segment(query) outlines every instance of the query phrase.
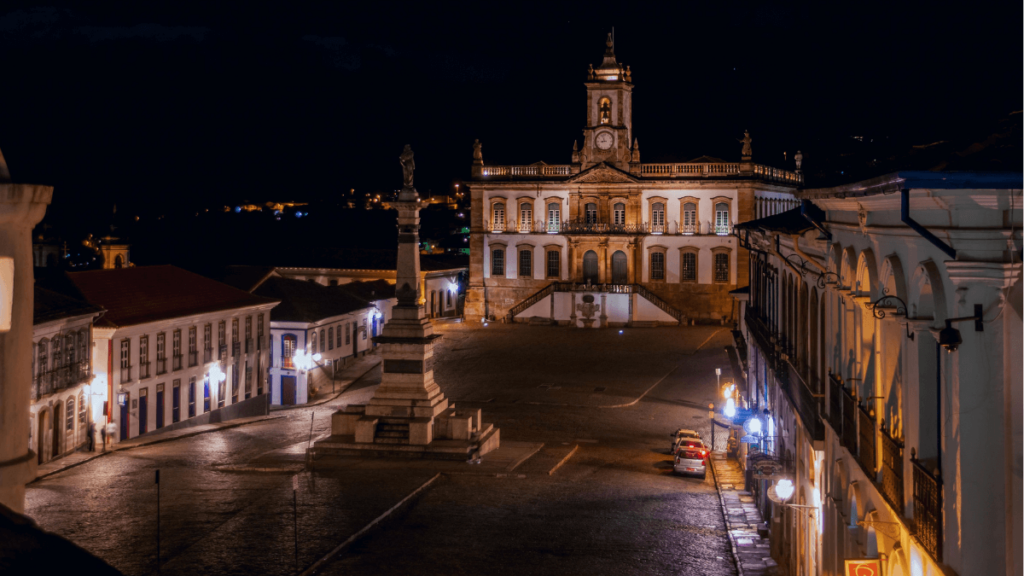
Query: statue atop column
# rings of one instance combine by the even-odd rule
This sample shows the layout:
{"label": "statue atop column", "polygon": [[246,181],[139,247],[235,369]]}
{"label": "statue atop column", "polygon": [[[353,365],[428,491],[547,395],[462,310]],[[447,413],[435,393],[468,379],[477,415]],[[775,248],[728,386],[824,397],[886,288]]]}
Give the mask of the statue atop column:
{"label": "statue atop column", "polygon": [[801,151],[798,150],[794,157],[797,173],[801,172],[803,156]]}
{"label": "statue atop column", "polygon": [[742,147],[741,154],[743,160],[750,160],[752,155],[752,150],[751,145],[752,139],[750,136],[749,131],[744,131],[744,138],[737,141],[742,143]]}
{"label": "statue atop column", "polygon": [[406,144],[403,151],[399,157],[403,172],[403,188],[413,189],[414,173],[415,165],[413,152],[410,145]]}

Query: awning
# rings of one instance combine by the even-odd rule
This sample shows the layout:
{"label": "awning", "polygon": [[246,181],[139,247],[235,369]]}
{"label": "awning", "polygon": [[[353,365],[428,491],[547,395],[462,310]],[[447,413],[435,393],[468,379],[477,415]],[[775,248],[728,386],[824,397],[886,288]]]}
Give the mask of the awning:
{"label": "awning", "polygon": [[[813,228],[812,224],[801,214],[801,208],[797,207],[787,211],[734,225],[737,230],[765,231],[788,235],[795,234],[801,234]],[[817,208],[812,206],[813,210]]]}

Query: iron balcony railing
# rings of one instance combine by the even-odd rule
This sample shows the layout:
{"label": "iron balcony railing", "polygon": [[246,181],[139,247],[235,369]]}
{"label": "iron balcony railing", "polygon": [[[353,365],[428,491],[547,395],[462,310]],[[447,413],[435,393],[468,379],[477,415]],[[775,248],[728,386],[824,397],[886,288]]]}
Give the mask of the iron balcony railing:
{"label": "iron balcony railing", "polygon": [[857,454],[857,403],[855,397],[843,387],[842,392],[843,404],[842,445],[848,449],[851,453]]}
{"label": "iron balcony railing", "polygon": [[263,334],[259,334],[256,339],[256,349],[258,350],[262,350],[263,346],[264,335]]}
{"label": "iron balcony railing", "polygon": [[237,358],[240,354],[241,347],[241,343],[237,341],[236,341],[232,343],[232,356]]}
{"label": "iron balcony railing", "polygon": [[493,219],[484,223],[484,230],[491,233],[578,234],[605,234],[609,235],[622,234],[683,235],[728,235],[732,233],[732,225],[716,225],[709,221],[703,225],[699,223],[683,224],[673,221],[660,224],[644,223],[612,223],[595,221],[582,218],[574,220],[562,221],[507,222],[500,219]]}
{"label": "iron balcony railing", "polygon": [[132,378],[131,373],[131,366],[122,366],[120,369],[120,383],[124,384],[130,382]]}
{"label": "iron balcony railing", "polygon": [[228,348],[226,344],[219,346],[217,359],[222,360],[226,357],[228,352]]}
{"label": "iron balcony railing", "polygon": [[829,381],[829,409],[828,420],[837,436],[841,438],[843,433],[843,402],[842,398],[843,392],[843,384],[839,376],[835,373],[829,372],[828,383]]}
{"label": "iron balcony railing", "polygon": [[902,515],[904,508],[904,475],[903,452],[904,446],[902,442],[892,437],[885,429],[885,424],[883,419],[881,429],[882,461],[882,491],[884,496],[895,509]]}
{"label": "iron balcony railing", "polygon": [[783,363],[785,368],[782,374],[776,373],[777,377],[782,376],[783,389],[789,398],[791,404],[799,415],[804,425],[814,440],[824,440],[824,428],[821,420],[820,397],[816,397],[794,365],[788,361]]}
{"label": "iron balcony railing", "polygon": [[156,358],[156,374],[159,375],[166,373],[166,357],[162,358]]}
{"label": "iron balcony railing", "polygon": [[858,407],[859,421],[859,443],[857,452],[858,460],[868,478],[874,481],[876,477],[876,422],[874,417],[862,406]]}
{"label": "iron balcony railing", "polygon": [[922,462],[916,459],[911,459],[913,474],[913,509],[915,533],[922,546],[941,564],[943,557],[943,522],[942,499],[942,483],[940,473],[929,471]]}
{"label": "iron balcony railing", "polygon": [[254,346],[253,339],[251,338],[246,338],[245,341],[245,353],[250,353],[254,350]]}
{"label": "iron balcony railing", "polygon": [[177,371],[182,369],[182,358],[181,354],[172,356],[172,370]]}
{"label": "iron balcony railing", "polygon": [[139,368],[139,379],[144,379],[150,377],[150,362],[143,362],[145,363],[140,363]]}
{"label": "iron balcony railing", "polygon": [[198,363],[198,352],[195,350],[190,350],[188,353],[188,367],[195,367]]}
{"label": "iron balcony railing", "polygon": [[89,362],[77,362],[70,365],[58,367],[43,373],[37,374],[34,392],[34,400],[38,400],[40,397],[57,392],[89,380]]}
{"label": "iron balcony railing", "polygon": [[213,359],[213,349],[211,348],[205,348],[204,350],[203,361],[204,363],[208,363],[212,361]]}

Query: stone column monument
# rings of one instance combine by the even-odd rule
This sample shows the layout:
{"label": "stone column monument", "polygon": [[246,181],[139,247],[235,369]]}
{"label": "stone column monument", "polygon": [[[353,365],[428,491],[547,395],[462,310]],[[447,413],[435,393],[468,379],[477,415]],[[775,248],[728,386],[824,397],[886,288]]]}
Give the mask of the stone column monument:
{"label": "stone column monument", "polygon": [[382,382],[367,405],[350,405],[332,416],[332,436],[316,443],[315,455],[352,455],[409,456],[448,459],[464,459],[479,445],[481,455],[497,448],[500,440],[499,430],[481,422],[481,410],[458,411],[448,401],[433,378],[434,344],[441,336],[433,333],[433,327],[420,302],[420,272],[418,236],[420,200],[413,183],[414,158],[411,148],[407,144],[399,159],[403,170],[403,186],[395,206],[398,212],[397,303],[381,335],[373,340],[382,346]]}

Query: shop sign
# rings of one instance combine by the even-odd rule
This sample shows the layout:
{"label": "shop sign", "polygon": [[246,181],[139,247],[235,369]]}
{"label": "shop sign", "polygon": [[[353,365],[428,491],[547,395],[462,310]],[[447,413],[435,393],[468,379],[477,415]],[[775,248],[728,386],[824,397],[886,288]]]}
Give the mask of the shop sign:
{"label": "shop sign", "polygon": [[881,560],[876,558],[874,559],[849,559],[845,560],[844,576],[882,576]]}

